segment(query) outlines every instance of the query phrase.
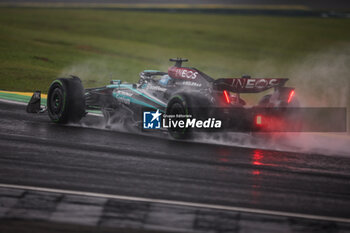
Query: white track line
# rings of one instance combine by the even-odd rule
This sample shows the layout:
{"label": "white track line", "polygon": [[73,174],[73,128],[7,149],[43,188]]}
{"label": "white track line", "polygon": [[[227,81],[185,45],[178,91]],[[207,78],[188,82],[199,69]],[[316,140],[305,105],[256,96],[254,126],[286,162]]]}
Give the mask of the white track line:
{"label": "white track line", "polygon": [[104,198],[124,200],[156,203],[173,205],[193,207],[202,208],[206,208],[222,210],[243,212],[250,213],[280,216],[298,218],[317,220],[350,223],[350,218],[344,218],[327,216],[313,215],[308,214],[294,213],[279,211],[267,210],[250,208],[219,205],[189,202],[169,200],[137,197],[107,194],[88,192],[68,190],[57,189],[28,186],[21,185],[3,184],[0,183],[0,187],[4,188],[25,189],[25,190],[38,191],[66,194],[87,196],[91,197]]}
{"label": "white track line", "polygon": [[[28,103],[17,101],[14,100],[0,99],[0,102],[3,102],[12,104],[23,105],[27,105]],[[88,116],[89,115],[100,117],[103,117],[102,112],[101,114],[99,113],[94,113],[88,112]],[[44,107],[44,105],[41,105],[41,107]]]}
{"label": "white track line", "polygon": [[1,99],[0,98],[0,102],[2,102],[14,104],[23,105],[27,105],[27,103],[13,100]]}

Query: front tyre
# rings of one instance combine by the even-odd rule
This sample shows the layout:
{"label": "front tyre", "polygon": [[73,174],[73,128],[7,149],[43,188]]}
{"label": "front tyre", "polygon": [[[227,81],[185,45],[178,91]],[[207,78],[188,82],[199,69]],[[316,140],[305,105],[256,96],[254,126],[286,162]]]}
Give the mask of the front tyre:
{"label": "front tyre", "polygon": [[61,78],[54,80],[50,86],[48,91],[47,102],[47,108],[50,119],[54,122],[63,124],[72,122],[73,123],[79,122],[85,114],[85,106],[84,89],[80,79],[77,77],[70,78]]}

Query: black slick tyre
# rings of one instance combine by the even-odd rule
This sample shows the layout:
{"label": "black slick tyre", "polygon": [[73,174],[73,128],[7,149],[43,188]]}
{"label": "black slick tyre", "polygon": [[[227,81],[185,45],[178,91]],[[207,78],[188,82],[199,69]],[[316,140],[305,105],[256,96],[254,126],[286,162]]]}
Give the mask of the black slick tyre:
{"label": "black slick tyre", "polygon": [[54,122],[63,124],[68,123],[75,123],[80,121],[85,114],[85,106],[84,89],[80,79],[77,77],[70,78],[61,78],[54,80],[50,86],[48,91],[47,102],[47,108],[50,119]]}
{"label": "black slick tyre", "polygon": [[[168,103],[166,111],[167,116],[168,115],[174,115],[176,116],[178,114],[183,115],[187,115],[191,114],[191,106],[190,99],[188,96],[179,94],[173,96]],[[188,139],[191,137],[192,133],[190,128],[189,128],[170,127],[172,128],[168,128],[168,131],[171,136],[176,139]]]}

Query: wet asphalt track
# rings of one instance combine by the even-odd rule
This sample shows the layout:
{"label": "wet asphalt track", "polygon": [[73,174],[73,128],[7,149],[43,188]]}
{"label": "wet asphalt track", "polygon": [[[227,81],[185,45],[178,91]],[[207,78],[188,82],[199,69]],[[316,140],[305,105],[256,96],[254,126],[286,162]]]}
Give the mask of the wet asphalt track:
{"label": "wet asphalt track", "polygon": [[[121,195],[231,206],[242,207],[338,217],[349,218],[350,214],[350,158],[339,156],[329,156],[273,151],[169,140],[164,135],[150,136],[77,126],[62,126],[51,123],[46,114],[39,115],[25,113],[25,106],[0,102],[0,183],[23,185]],[[85,122],[96,122],[99,117],[88,117]]]}

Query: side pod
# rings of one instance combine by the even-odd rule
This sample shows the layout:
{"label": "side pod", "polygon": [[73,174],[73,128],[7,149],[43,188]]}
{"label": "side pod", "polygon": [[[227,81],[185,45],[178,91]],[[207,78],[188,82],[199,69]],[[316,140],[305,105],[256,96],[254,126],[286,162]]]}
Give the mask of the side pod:
{"label": "side pod", "polygon": [[35,91],[32,96],[26,108],[27,113],[40,113],[45,111],[45,109],[41,109],[41,91]]}

